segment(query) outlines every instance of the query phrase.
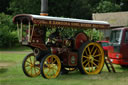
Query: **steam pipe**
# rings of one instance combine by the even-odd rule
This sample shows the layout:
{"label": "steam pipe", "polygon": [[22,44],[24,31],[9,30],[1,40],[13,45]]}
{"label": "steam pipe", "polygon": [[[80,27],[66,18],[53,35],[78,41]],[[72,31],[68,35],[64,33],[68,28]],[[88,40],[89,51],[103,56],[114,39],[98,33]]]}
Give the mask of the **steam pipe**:
{"label": "steam pipe", "polygon": [[40,15],[43,16],[48,16],[48,0],[41,0],[41,11]]}

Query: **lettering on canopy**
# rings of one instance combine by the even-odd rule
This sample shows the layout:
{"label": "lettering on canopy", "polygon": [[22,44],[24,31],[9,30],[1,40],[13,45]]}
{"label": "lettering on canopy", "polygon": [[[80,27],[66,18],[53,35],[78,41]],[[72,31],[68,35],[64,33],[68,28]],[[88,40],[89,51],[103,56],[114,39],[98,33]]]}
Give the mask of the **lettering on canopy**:
{"label": "lettering on canopy", "polygon": [[109,25],[101,24],[93,24],[85,23],[73,22],[59,21],[48,20],[44,20],[34,19],[33,22],[35,24],[40,24],[52,26],[58,26],[71,27],[75,27],[88,28],[109,28]]}

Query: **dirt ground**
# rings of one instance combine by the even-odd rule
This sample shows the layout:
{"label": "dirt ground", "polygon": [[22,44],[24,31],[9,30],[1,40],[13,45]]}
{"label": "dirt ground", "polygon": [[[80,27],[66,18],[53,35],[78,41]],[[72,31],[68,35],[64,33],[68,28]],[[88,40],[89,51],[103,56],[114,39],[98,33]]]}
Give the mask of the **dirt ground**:
{"label": "dirt ground", "polygon": [[[14,54],[12,53],[22,54],[27,53],[25,54],[30,53],[32,52],[20,51],[0,51],[0,57],[2,53],[3,54]],[[5,68],[11,66],[15,64],[14,62],[0,62],[0,68]]]}
{"label": "dirt ground", "polygon": [[0,68],[9,67],[7,66],[11,66],[15,63],[9,62],[0,62]]}

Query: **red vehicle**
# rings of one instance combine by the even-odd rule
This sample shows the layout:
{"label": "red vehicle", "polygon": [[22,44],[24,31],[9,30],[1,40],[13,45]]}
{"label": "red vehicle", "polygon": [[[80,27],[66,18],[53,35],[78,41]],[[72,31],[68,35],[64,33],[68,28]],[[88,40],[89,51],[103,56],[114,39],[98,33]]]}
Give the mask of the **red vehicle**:
{"label": "red vehicle", "polygon": [[100,43],[103,48],[103,49],[105,53],[105,55],[108,55],[109,41],[98,41],[96,42]]}
{"label": "red vehicle", "polygon": [[127,66],[128,66],[128,28],[124,27],[126,28],[117,28],[112,30],[110,40],[110,44],[108,52],[108,55],[112,62],[112,63],[121,65],[122,67]]}

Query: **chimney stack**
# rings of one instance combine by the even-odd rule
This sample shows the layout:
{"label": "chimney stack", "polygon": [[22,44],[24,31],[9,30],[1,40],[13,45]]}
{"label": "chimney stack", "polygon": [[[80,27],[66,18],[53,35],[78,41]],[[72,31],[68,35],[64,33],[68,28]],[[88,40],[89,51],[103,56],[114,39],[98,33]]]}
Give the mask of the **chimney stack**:
{"label": "chimney stack", "polygon": [[48,0],[41,0],[41,11],[40,15],[43,16],[48,16]]}

